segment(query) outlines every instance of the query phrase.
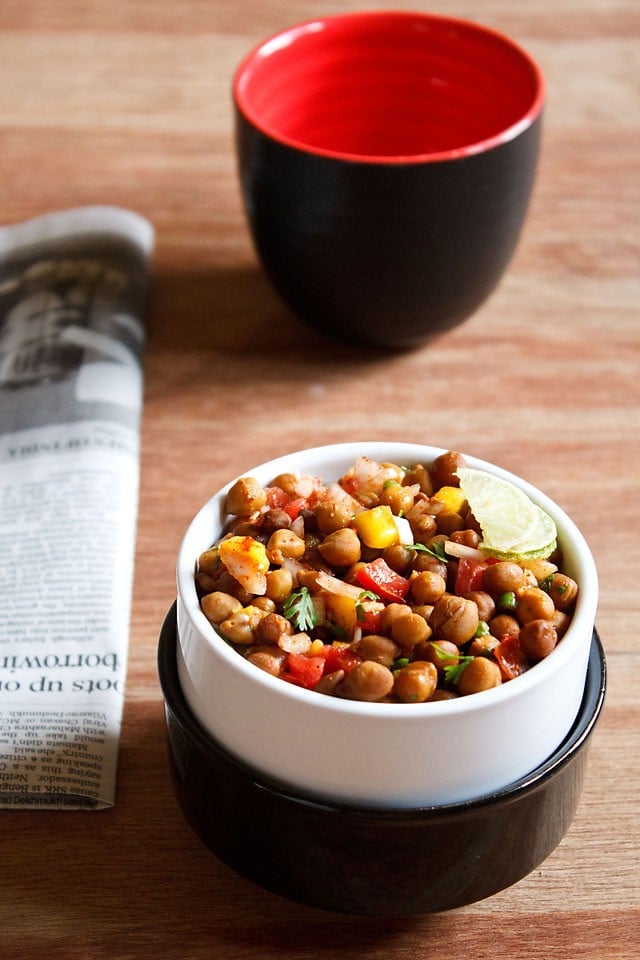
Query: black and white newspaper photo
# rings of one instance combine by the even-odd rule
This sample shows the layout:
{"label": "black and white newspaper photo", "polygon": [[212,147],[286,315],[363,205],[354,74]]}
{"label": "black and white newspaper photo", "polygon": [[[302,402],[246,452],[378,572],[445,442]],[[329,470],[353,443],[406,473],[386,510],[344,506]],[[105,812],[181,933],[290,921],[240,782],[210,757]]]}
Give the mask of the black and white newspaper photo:
{"label": "black and white newspaper photo", "polygon": [[0,228],[0,616],[0,807],[103,808],[114,804],[118,747],[126,673],[138,497],[140,416],[143,396],[142,357],[145,335],[144,316],[153,233],[150,223],[133,212],[113,207],[83,207]]}

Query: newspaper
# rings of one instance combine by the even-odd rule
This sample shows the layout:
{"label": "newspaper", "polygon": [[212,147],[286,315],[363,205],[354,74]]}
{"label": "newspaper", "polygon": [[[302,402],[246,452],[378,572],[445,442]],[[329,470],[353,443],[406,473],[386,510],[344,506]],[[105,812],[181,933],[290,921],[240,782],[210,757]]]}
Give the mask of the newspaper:
{"label": "newspaper", "polygon": [[153,236],[151,225],[136,213],[111,207],[86,207],[54,213],[0,230],[0,808],[105,808],[113,805],[127,660],[138,490],[144,306]]}

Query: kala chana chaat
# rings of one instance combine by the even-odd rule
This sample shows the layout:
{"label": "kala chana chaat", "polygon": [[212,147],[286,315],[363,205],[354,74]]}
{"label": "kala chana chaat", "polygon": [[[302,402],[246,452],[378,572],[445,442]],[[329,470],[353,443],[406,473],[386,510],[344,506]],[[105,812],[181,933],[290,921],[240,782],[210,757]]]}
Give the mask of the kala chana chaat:
{"label": "kala chana chaat", "polygon": [[296,685],[321,693],[355,700],[412,703],[448,699],[489,689],[517,677],[551,652],[568,627],[578,591],[576,582],[561,572],[554,522],[515,485],[485,472],[468,468],[461,454],[449,450],[428,466],[378,463],[362,455],[339,481],[327,482],[309,475],[281,474],[265,487],[249,476],[237,480],[229,490],[225,508],[231,519],[223,538],[199,556],[196,577],[202,612],[223,638],[257,667]]}

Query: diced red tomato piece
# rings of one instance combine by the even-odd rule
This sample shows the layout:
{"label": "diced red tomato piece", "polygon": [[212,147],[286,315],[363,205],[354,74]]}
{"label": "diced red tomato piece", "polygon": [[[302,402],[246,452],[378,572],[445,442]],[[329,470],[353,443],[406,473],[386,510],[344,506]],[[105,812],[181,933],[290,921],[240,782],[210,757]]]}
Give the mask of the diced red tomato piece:
{"label": "diced red tomato piece", "polygon": [[265,490],[267,497],[267,505],[272,509],[283,509],[292,497],[279,487],[275,486],[270,487],[266,487]]}
{"label": "diced red tomato piece", "polygon": [[461,596],[471,591],[477,591],[482,590],[483,575],[488,565],[486,562],[462,557],[464,558],[459,558],[454,590],[457,596]]}
{"label": "diced red tomato piece", "polygon": [[392,570],[382,557],[379,557],[359,569],[356,576],[359,584],[364,588],[370,590],[386,600],[393,602],[399,602],[403,600],[409,589],[409,580]]}
{"label": "diced red tomato piece", "polygon": [[367,600],[356,604],[357,624],[364,630],[372,632],[377,632],[380,628],[380,624],[382,613],[385,607],[384,603],[370,600]]}
{"label": "diced red tomato piece", "polygon": [[290,499],[283,507],[284,511],[289,515],[292,521],[298,517],[302,509],[304,509],[308,502],[306,498],[302,497]]}
{"label": "diced red tomato piece", "polygon": [[511,680],[525,672],[529,665],[526,657],[522,651],[519,642],[518,637],[509,636],[496,647],[493,652],[505,680]]}
{"label": "diced red tomato piece", "polygon": [[321,678],[325,669],[325,656],[315,656],[309,657],[302,654],[288,654],[284,673],[282,674],[283,678],[298,685],[308,689],[313,689]]}
{"label": "diced red tomato piece", "polygon": [[325,645],[324,651],[325,665],[324,674],[332,673],[338,670],[343,670],[347,673],[361,662],[361,658],[353,651],[346,647]]}

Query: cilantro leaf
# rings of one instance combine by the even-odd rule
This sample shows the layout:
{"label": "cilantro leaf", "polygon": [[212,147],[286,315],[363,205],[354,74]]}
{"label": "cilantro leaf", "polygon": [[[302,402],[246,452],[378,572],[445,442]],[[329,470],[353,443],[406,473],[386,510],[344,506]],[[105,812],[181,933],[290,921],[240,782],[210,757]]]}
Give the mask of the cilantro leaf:
{"label": "cilantro leaf", "polygon": [[319,618],[311,596],[307,587],[302,587],[290,594],[283,606],[283,614],[299,631],[305,631],[313,629],[319,622]]}

